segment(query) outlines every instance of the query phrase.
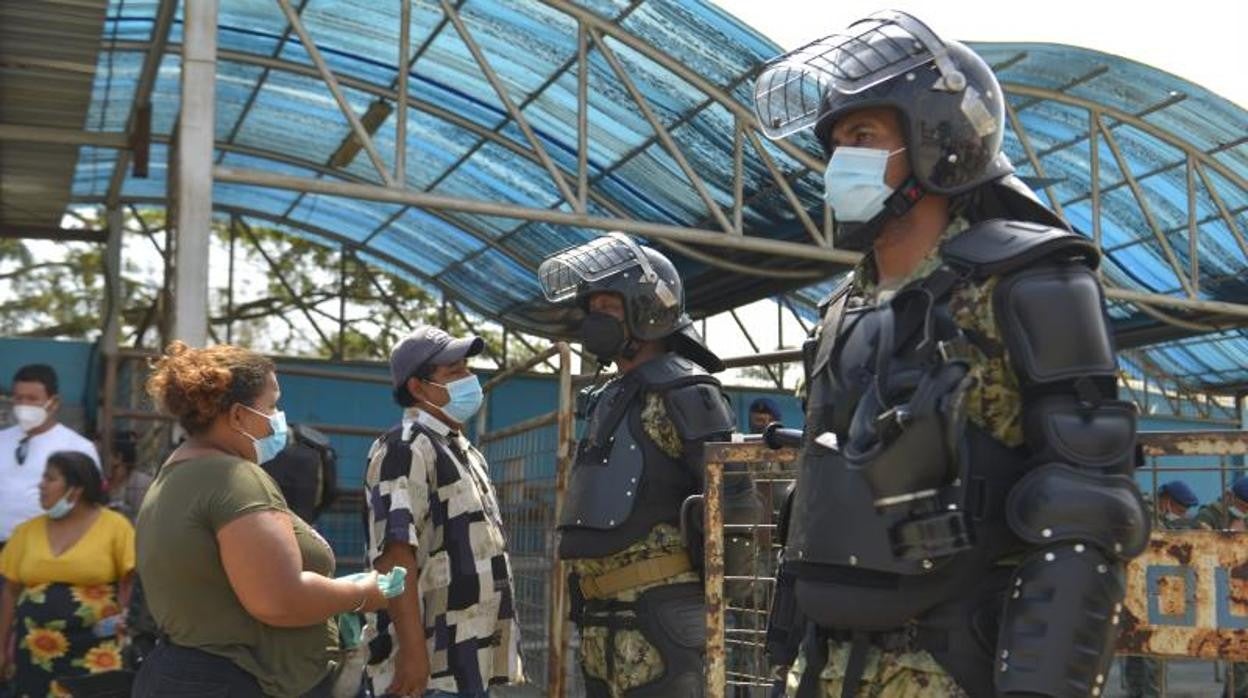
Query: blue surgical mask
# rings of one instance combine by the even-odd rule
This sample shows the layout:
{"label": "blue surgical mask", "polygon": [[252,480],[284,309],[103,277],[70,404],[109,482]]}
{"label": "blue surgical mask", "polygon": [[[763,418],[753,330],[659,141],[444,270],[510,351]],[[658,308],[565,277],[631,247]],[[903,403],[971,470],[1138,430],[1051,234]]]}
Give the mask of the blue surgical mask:
{"label": "blue surgical mask", "polygon": [[448,392],[449,402],[439,408],[446,415],[457,422],[464,423],[480,409],[484,397],[482,388],[476,375],[470,375],[441,386]]}
{"label": "blue surgical mask", "polygon": [[288,435],[288,429],[284,412],[279,410],[270,415],[266,415],[252,408],[242,405],[247,409],[268,419],[272,433],[267,436],[258,438],[244,431],[238,430],[253,440],[256,456],[256,463],[261,464],[265,463],[277,456],[286,446]]}
{"label": "blue surgical mask", "polygon": [[835,220],[845,222],[867,222],[883,211],[884,203],[895,190],[885,182],[885,173],[890,156],[905,151],[905,147],[892,152],[882,149],[842,146],[835,148],[825,171],[825,201],[833,211]]}
{"label": "blue surgical mask", "polygon": [[46,514],[52,519],[61,519],[68,515],[74,507],[74,502],[69,501],[69,494],[67,493],[50,507],[46,510]]}

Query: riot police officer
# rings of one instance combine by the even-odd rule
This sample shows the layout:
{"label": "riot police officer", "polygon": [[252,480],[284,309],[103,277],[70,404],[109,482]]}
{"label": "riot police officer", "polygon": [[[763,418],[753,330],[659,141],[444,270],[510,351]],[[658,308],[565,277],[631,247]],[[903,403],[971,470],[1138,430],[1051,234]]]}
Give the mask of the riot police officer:
{"label": "riot police officer", "polygon": [[1124,564],[1146,544],[1149,527],[1141,496],[1131,478],[1137,417],[1133,405],[1117,400],[1115,353],[1097,277],[1098,249],[1036,200],[1016,178],[1001,151],[1005,95],[986,62],[960,43],[943,40],[912,15],[883,11],[767,64],[756,82],[756,114],[769,137],[780,138],[811,126],[828,159],[825,197],[834,214],[836,246],[866,252],[850,280],[829,297],[806,353],[807,419],[784,555],[790,584],[775,605],[805,616],[807,630],[788,682],[789,695],[1100,696],[1108,673],[1124,591]]}
{"label": "riot police officer", "polygon": [[613,233],[554,256],[543,263],[538,272],[546,298],[566,308],[568,329],[578,327],[583,348],[603,365],[615,362],[619,370],[612,379],[581,392],[577,408],[586,425],[575,456],[558,525],[560,557],[569,563],[574,618],[581,631],[581,661],[589,698],[658,698],[702,695],[705,634],[703,588],[700,579],[700,510],[694,504],[703,489],[702,443],[729,438],[735,418],[713,374],[723,368],[720,359],[704,345],[684,311],[683,283],[668,258],[620,233]]}

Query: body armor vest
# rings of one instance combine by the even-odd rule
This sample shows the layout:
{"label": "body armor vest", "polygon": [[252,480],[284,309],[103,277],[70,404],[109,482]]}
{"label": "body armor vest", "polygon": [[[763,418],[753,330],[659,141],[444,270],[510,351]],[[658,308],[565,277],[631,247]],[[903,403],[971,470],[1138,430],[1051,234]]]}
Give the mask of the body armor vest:
{"label": "body armor vest", "polygon": [[[1009,448],[966,420],[963,401],[969,386],[967,355],[973,344],[954,323],[948,304],[953,288],[982,281],[976,270],[1005,273],[1011,270],[998,256],[1010,253],[1020,265],[1035,260],[1027,251],[999,243],[1000,235],[984,236],[989,244],[976,244],[977,225],[955,239],[963,249],[995,252],[968,264],[945,255],[945,266],[900,290],[892,299],[873,306],[842,288],[828,303],[818,340],[809,342],[806,351],[808,398],[804,447],[800,459],[786,555],[796,577],[796,597],[803,613],[823,627],[871,630],[894,629],[947,601],[967,595],[990,570],[996,560],[1026,548],[1007,526],[1004,509],[1008,493],[1027,468],[1025,450]],[[1030,241],[1031,249],[1043,252],[1056,236],[1074,237],[1060,230]],[[836,435],[836,449],[825,435]]]}
{"label": "body armor vest", "polygon": [[579,443],[557,529],[560,533],[559,553],[563,559],[604,557],[620,551],[646,536],[659,522],[678,525],[681,506],[686,497],[701,491],[689,465],[664,453],[644,431],[641,415],[645,405],[645,395],[700,383],[719,383],[694,364],[672,353],[648,362],[611,381],[588,397],[585,432]]}

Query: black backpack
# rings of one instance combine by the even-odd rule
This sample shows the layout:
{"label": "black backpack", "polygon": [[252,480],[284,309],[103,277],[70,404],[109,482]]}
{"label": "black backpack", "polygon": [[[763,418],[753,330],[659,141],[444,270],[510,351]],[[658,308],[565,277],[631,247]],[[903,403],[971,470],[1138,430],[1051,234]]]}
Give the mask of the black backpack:
{"label": "black backpack", "polygon": [[296,424],[290,428],[295,442],[312,449],[319,455],[320,464],[315,511],[317,518],[331,507],[338,497],[337,474],[337,455],[328,437],[323,433],[306,425]]}

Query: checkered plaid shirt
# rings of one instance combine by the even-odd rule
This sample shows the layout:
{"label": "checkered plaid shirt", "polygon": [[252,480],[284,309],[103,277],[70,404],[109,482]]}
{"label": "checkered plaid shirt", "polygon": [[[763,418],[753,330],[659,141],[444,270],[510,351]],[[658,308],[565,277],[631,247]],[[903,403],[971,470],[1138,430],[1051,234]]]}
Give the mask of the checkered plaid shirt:
{"label": "checkered plaid shirt", "polygon": [[[496,495],[490,483],[485,458],[459,433],[426,412],[411,408],[405,412],[403,422],[375,441],[370,451],[365,483],[367,514],[367,558],[371,567],[391,540],[414,546],[420,576],[408,582],[418,584],[431,671],[428,688],[455,693],[483,691],[493,685],[523,682],[512,578]],[[385,690],[391,679],[398,647],[391,618],[383,611],[369,615],[365,635],[370,651],[369,674],[376,689]]]}

